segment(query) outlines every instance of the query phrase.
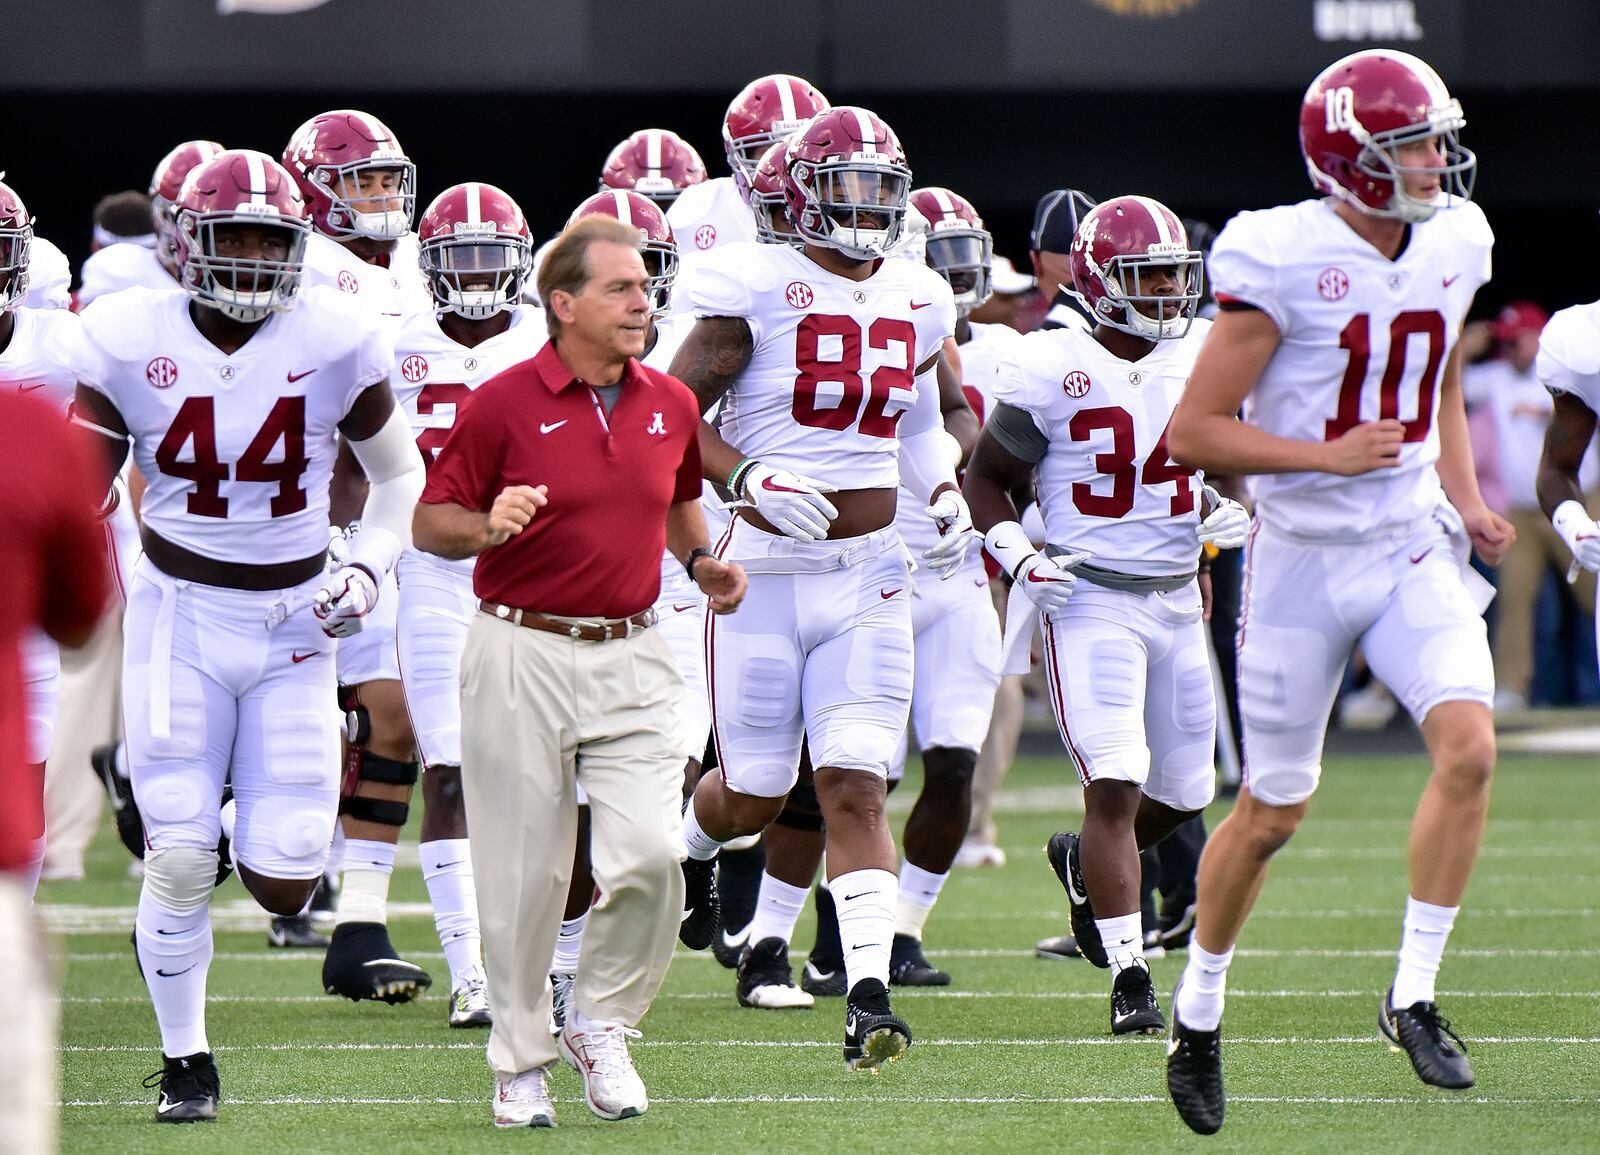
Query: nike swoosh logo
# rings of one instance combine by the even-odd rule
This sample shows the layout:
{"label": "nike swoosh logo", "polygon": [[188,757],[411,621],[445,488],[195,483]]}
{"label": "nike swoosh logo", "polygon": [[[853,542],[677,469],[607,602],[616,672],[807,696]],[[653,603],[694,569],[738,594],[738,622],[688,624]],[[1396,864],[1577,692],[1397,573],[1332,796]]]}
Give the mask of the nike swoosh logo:
{"label": "nike swoosh logo", "polygon": [[691,603],[684,605],[680,605],[675,603],[672,607],[675,613],[679,613],[686,612],[695,608],[700,603]]}
{"label": "nike swoosh logo", "polygon": [[181,934],[186,932],[178,931],[168,931],[163,929],[157,928],[155,932],[157,935],[164,936],[172,936]]}
{"label": "nike swoosh logo", "polygon": [[443,870],[463,863],[467,860],[455,860],[451,862],[439,864],[435,868],[435,870]]}
{"label": "nike swoosh logo", "polygon": [[1409,558],[1411,564],[1415,565],[1419,563],[1433,551],[1433,546],[1416,555]]}
{"label": "nike swoosh logo", "polygon": [[737,937],[730,936],[726,928],[720,931],[724,946],[730,948],[742,946],[746,942],[748,928],[746,928],[739,933]]}
{"label": "nike swoosh logo", "polygon": [[1120,941],[1119,945],[1125,946],[1132,945],[1136,940],[1132,938],[1126,938]]}
{"label": "nike swoosh logo", "polygon": [[871,892],[862,892],[852,895],[847,895],[843,896],[843,901],[852,901],[862,897]]}
{"label": "nike swoosh logo", "polygon": [[1038,576],[1036,571],[1031,571],[1027,576],[1027,581],[1036,584],[1050,584],[1058,581],[1059,579]]}
{"label": "nike swoosh logo", "polygon": [[880,596],[883,600],[887,600],[893,597],[902,591],[903,587],[898,587],[894,589],[886,591],[880,591]]}
{"label": "nike swoosh logo", "polygon": [[541,434],[547,434],[567,424],[569,419],[564,419],[554,423],[541,423],[539,427]]}
{"label": "nike swoosh logo", "polygon": [[1448,288],[1462,275],[1458,273],[1443,279],[1443,287]]}
{"label": "nike swoosh logo", "polygon": [[1070,901],[1075,905],[1083,905],[1088,902],[1087,895],[1075,888],[1073,872],[1068,868],[1066,887]]}
{"label": "nike swoosh logo", "polygon": [[48,383],[37,383],[39,384],[18,385],[18,393],[30,393],[45,388]]}
{"label": "nike swoosh logo", "polygon": [[167,972],[158,968],[154,972],[161,977],[178,977],[194,969],[197,963],[177,972]]}
{"label": "nike swoosh logo", "polygon": [[318,371],[316,368],[298,373],[290,372],[286,373],[286,378],[289,383],[294,383]]}
{"label": "nike swoosh logo", "polygon": [[776,484],[771,476],[762,478],[761,487],[771,492],[803,493],[803,490]]}
{"label": "nike swoosh logo", "polygon": [[916,311],[930,306],[934,302],[928,301],[923,302],[912,302],[910,305],[911,310]]}
{"label": "nike swoosh logo", "polygon": [[313,652],[302,654],[294,651],[291,655],[291,660],[295,665],[320,655],[322,651],[311,651]]}

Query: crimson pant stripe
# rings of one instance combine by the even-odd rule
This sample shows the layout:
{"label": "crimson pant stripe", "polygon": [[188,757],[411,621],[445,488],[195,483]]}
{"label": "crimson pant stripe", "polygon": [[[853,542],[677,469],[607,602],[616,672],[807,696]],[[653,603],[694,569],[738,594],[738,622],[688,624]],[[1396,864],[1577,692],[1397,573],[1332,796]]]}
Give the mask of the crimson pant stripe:
{"label": "crimson pant stripe", "polygon": [[1085,760],[1072,739],[1067,721],[1067,708],[1062,676],[1058,668],[1059,654],[1054,637],[1054,624],[1047,615],[1042,615],[1046,656],[1047,681],[1053,695],[1058,726],[1062,739],[1084,785],[1089,785],[1091,778]]}
{"label": "crimson pant stripe", "polygon": [[[716,685],[714,652],[716,619],[720,616],[711,611],[709,605],[705,614],[704,637],[704,649],[707,668],[707,689],[709,697],[712,745],[717,757],[719,774],[726,785],[727,780],[726,765],[717,724],[719,715],[716,703]],[[721,561],[730,541],[737,515],[735,515],[712,551],[717,559]]]}
{"label": "crimson pant stripe", "polygon": [[1235,646],[1235,693],[1240,699],[1240,722],[1239,731],[1241,787],[1248,790],[1249,778],[1248,745],[1248,728],[1245,724],[1241,687],[1244,679],[1244,646],[1253,582],[1253,553],[1261,521],[1252,521],[1245,546],[1244,575],[1240,601],[1240,613],[1236,631]]}

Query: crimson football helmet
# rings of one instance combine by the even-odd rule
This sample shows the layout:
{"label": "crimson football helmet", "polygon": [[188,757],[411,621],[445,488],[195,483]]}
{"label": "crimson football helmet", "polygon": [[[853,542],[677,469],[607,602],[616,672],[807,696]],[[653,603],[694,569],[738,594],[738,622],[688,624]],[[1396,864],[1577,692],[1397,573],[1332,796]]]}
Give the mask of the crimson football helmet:
{"label": "crimson football helmet", "polygon": [[531,233],[521,209],[511,196],[493,185],[470,181],[447,188],[426,209],[419,224],[420,265],[438,308],[471,320],[484,320],[516,305],[532,274],[533,250]]}
{"label": "crimson football helmet", "polygon": [[[1471,199],[1477,157],[1459,145],[1458,132],[1466,123],[1459,101],[1452,97],[1432,67],[1413,55],[1389,49],[1372,49],[1347,56],[1326,68],[1307,89],[1300,114],[1299,143],[1311,180],[1317,188],[1370,215],[1417,222],[1429,219],[1437,209]],[[1402,165],[1399,147],[1434,137],[1441,139],[1443,166]],[[1409,174],[1438,175],[1441,190],[1428,200],[1419,199],[1406,193],[1403,178]]]}
{"label": "crimson football helmet", "polygon": [[790,219],[806,241],[829,247],[857,260],[866,261],[884,256],[900,237],[904,227],[911,176],[900,142],[886,123],[868,109],[842,105],[819,114],[789,141],[787,199]]}
{"label": "crimson football helmet", "polygon": [[[190,171],[175,207],[176,253],[180,284],[199,302],[237,321],[255,322],[293,307],[300,282],[307,239],[311,231],[305,206],[293,175],[265,153],[242,149],[225,151]],[[283,260],[229,256],[219,252],[219,233],[232,228],[266,226],[286,232],[287,252]]]}
{"label": "crimson football helmet", "polygon": [[173,206],[180,194],[184,180],[194,167],[212,159],[224,150],[219,143],[207,140],[193,140],[181,144],[172,149],[155,168],[148,191],[154,228],[158,240],[157,253],[164,264],[171,265],[175,262],[175,234],[172,219]]}
{"label": "crimson football helmet", "polygon": [[[311,222],[318,231],[334,238],[360,236],[378,239],[396,239],[411,230],[415,208],[416,170],[391,130],[377,118],[356,110],[337,110],[315,116],[297,128],[285,151],[282,164],[295,176],[309,211]],[[367,213],[354,207],[366,199],[360,196],[357,182],[364,171],[397,171],[401,208]]]}
{"label": "crimson football helmet", "polygon": [[686,187],[704,182],[706,171],[702,158],[690,144],[673,131],[661,129],[644,129],[631,134],[611,151],[604,165],[600,179],[600,189],[632,190],[648,197],[665,211]]}
{"label": "crimson football helmet", "polygon": [[[1190,247],[1184,225],[1165,205],[1145,196],[1123,196],[1101,202],[1084,214],[1067,255],[1073,283],[1071,291],[1096,322],[1150,340],[1180,338],[1189,331],[1203,290],[1203,255]],[[1156,292],[1155,274],[1170,273],[1176,285],[1173,293]]]}
{"label": "crimson football helmet", "polygon": [[773,74],[753,80],[733,99],[724,115],[722,133],[728,164],[741,194],[745,195],[760,159],[770,145],[802,128],[813,116],[830,108],[830,102],[813,85],[801,78],[786,74]]}
{"label": "crimson football helmet", "polygon": [[966,199],[946,188],[930,187],[914,190],[910,195],[910,205],[925,221],[926,263],[950,283],[958,309],[966,313],[980,306],[991,297],[993,241],[980,216]]}
{"label": "crimson football helmet", "polygon": [[29,264],[33,231],[32,218],[19,196],[6,184],[0,182],[0,275],[5,279],[0,285],[0,312],[10,311],[20,306],[29,286]]}
{"label": "crimson football helmet", "polygon": [[779,243],[795,245],[801,242],[787,216],[786,203],[788,140],[779,140],[770,145],[762,155],[748,183],[747,201],[755,220],[757,238],[762,243]]}
{"label": "crimson football helmet", "polygon": [[677,245],[666,216],[655,202],[635,191],[608,189],[592,196],[580,204],[569,219],[568,224],[588,215],[607,215],[638,229],[641,237],[640,251],[649,275],[646,287],[650,300],[650,311],[654,316],[665,312],[679,265]]}

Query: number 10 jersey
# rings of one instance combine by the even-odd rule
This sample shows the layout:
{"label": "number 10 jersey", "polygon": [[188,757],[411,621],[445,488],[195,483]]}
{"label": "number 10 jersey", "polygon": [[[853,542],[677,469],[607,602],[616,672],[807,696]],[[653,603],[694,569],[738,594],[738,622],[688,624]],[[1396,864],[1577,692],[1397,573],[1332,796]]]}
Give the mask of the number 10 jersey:
{"label": "number 10 jersey", "polygon": [[1374,532],[1414,523],[1429,515],[1443,498],[1435,467],[1440,451],[1437,417],[1441,375],[1478,288],[1490,278],[1493,235],[1481,209],[1470,203],[1439,212],[1428,221],[1412,226],[1402,253],[1391,261],[1356,234],[1334,210],[1333,201],[1310,201],[1236,215],[1218,237],[1207,263],[1219,303],[1237,302],[1260,309],[1274,321],[1282,340],[1246,404],[1245,420],[1278,436],[1309,441],[1334,440],[1359,423],[1394,418],[1406,425],[1399,466],[1352,477],[1313,472],[1262,475],[1252,481],[1260,518],[1268,524],[1301,536],[1344,541],[1363,540]]}

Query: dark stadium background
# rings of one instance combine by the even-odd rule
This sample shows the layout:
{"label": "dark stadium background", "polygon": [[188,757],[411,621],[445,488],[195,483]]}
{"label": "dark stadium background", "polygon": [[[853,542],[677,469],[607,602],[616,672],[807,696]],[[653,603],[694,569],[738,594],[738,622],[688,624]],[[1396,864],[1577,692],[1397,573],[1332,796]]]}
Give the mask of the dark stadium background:
{"label": "dark stadium background", "polygon": [[[592,191],[610,145],[638,127],[667,127],[684,134],[701,152],[712,176],[726,174],[718,128],[731,91],[614,95],[559,92],[361,91],[331,90],[287,92],[10,92],[4,102],[14,111],[0,147],[0,166],[39,220],[39,232],[66,249],[76,267],[88,251],[91,208],[104,192],[147,185],[152,165],[176,142],[201,136],[277,154],[301,120],[330,107],[360,107],[389,122],[418,166],[422,203],[452,182],[477,178],[501,185],[518,198],[539,236],[557,230],[572,207]],[[902,138],[918,184],[943,183],[972,198],[991,226],[998,251],[1025,265],[1030,208],[1041,191],[1064,184],[1104,196],[1136,191],[1161,198],[1182,214],[1220,224],[1235,211],[1299,199],[1310,194],[1294,137],[1301,89],[1148,93],[1131,82],[1129,92],[1025,91],[983,94],[825,89],[833,101],[862,103],[884,115]],[[1479,313],[1513,297],[1532,297],[1553,308],[1600,296],[1596,275],[1600,245],[1600,79],[1593,90],[1508,91],[1455,82],[1469,121],[1462,140],[1481,158],[1475,199],[1484,207],[1497,235],[1495,280],[1480,295]]]}

